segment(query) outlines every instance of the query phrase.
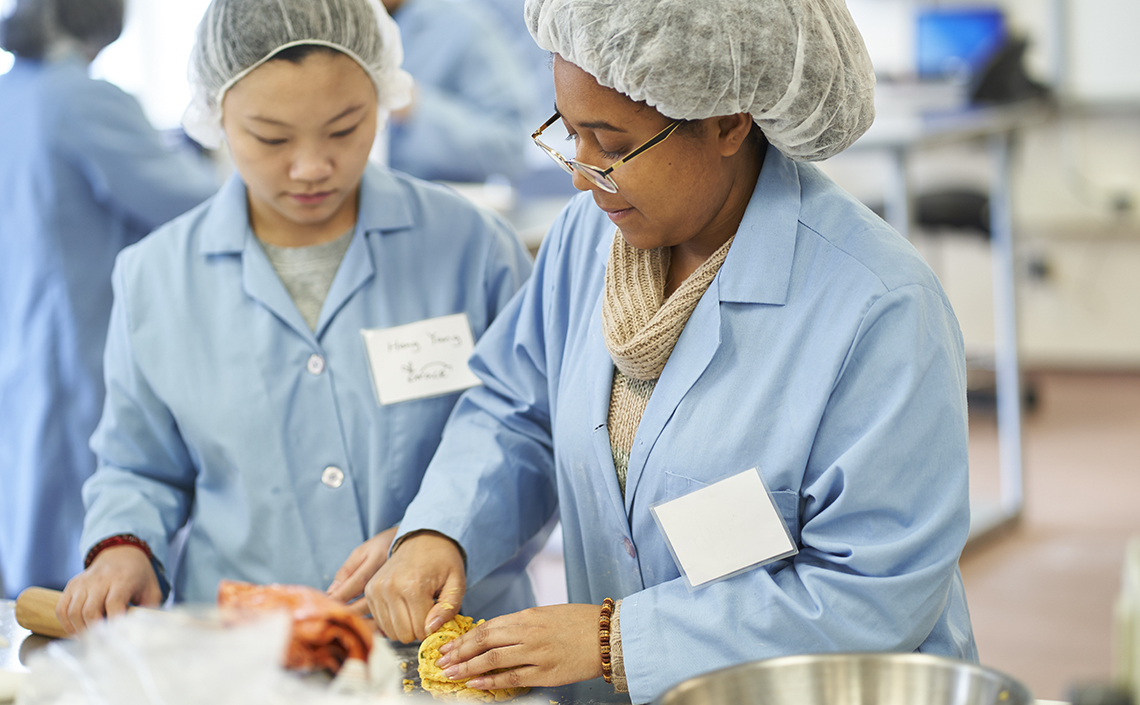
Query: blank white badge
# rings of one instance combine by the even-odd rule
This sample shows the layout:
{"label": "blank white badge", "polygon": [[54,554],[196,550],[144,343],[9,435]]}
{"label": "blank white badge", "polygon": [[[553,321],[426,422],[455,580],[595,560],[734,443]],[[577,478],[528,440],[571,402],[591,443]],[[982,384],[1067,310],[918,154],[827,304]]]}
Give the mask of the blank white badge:
{"label": "blank white badge", "polygon": [[480,381],[468,368],[468,359],[473,352],[474,342],[467,314],[459,313],[388,328],[362,330],[376,394],[380,404],[385,405],[455,392],[478,385]]}
{"label": "blank white badge", "polygon": [[680,570],[691,589],[797,553],[797,548],[757,469],[753,468],[678,498],[652,506],[651,510]]}

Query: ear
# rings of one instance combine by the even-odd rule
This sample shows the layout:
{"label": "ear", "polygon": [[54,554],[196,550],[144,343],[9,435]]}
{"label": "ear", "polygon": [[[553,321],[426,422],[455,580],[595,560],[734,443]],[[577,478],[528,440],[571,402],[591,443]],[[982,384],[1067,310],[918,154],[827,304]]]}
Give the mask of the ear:
{"label": "ear", "polygon": [[717,137],[721,157],[730,157],[736,154],[747,139],[753,124],[752,116],[747,113],[739,113],[731,115],[716,117]]}

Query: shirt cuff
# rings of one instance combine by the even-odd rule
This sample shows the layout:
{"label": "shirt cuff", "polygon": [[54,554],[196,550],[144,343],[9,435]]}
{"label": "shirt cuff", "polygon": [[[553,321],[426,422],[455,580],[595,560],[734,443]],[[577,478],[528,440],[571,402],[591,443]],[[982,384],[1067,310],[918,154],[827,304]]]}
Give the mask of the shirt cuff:
{"label": "shirt cuff", "polygon": [[615,606],[613,616],[611,620],[610,635],[612,679],[615,691],[621,693],[628,693],[629,691],[624,664],[621,640],[620,625],[620,612],[622,600],[618,600]]}

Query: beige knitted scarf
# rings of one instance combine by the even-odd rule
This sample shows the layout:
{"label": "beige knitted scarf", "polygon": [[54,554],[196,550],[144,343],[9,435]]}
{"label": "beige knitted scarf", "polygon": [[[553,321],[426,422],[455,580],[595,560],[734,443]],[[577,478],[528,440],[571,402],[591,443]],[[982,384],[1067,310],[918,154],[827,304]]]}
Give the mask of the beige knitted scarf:
{"label": "beige knitted scarf", "polygon": [[630,246],[619,231],[615,236],[606,270],[602,317],[604,340],[615,366],[608,419],[607,423],[614,462],[623,497],[630,453],[638,426],[656,383],[688,319],[722,265],[734,238],[728,240],[704,262],[666,299],[664,292],[670,261],[670,250],[666,247],[644,250]]}

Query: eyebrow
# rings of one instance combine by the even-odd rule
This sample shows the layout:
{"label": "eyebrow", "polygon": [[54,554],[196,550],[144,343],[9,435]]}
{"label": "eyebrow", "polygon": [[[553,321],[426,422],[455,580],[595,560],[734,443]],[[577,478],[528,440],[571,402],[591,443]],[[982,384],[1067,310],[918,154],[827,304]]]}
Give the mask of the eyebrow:
{"label": "eyebrow", "polygon": [[[330,125],[355,112],[362,110],[365,107],[362,105],[356,105],[348,108],[326,122],[326,126]],[[287,123],[263,116],[253,115],[250,119],[260,122],[285,127],[292,127]]]}
{"label": "eyebrow", "polygon": [[[603,120],[596,120],[592,121],[577,123],[578,126],[583,128],[595,130],[602,130],[623,133],[627,132],[625,129],[615,126]],[[554,110],[562,115],[561,111],[555,103]]]}

